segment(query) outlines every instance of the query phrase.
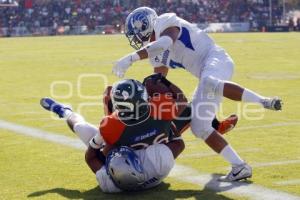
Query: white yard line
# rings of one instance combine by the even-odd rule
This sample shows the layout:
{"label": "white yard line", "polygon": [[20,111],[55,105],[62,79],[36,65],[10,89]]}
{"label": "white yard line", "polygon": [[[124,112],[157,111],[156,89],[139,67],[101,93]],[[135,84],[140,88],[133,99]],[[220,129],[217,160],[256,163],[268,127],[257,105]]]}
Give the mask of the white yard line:
{"label": "white yard line", "polygon": [[243,182],[236,182],[230,183],[217,181],[218,175],[210,174],[202,174],[197,171],[185,166],[176,165],[169,176],[176,178],[176,179],[195,184],[203,185],[207,188],[213,190],[217,192],[226,192],[251,199],[256,200],[299,200],[300,198],[299,196],[292,195],[288,193],[283,192],[271,189],[261,186],[255,184],[251,184]]}
{"label": "white yard line", "polygon": [[[183,154],[181,158],[190,158],[188,159],[193,158],[199,158],[215,156],[219,156],[218,154],[212,151],[210,152],[205,152],[191,153],[187,153],[183,152]],[[261,149],[257,148],[249,148],[245,149],[239,149],[241,150],[237,149],[236,151],[240,153],[245,153],[252,152],[250,153],[257,152],[263,151]]]}
{"label": "white yard line", "polygon": [[254,129],[269,128],[278,127],[293,126],[300,126],[300,121],[295,121],[293,122],[282,122],[270,124],[262,125],[253,126],[239,127],[238,127],[233,130],[249,130]]}
{"label": "white yard line", "polygon": [[[218,192],[227,192],[238,196],[245,197],[255,200],[300,200],[300,197],[288,193],[275,190],[264,187],[254,184],[250,184],[241,182],[229,183],[221,183],[216,180],[218,177],[217,175],[200,173],[192,168],[176,164],[170,175],[172,177],[180,181],[186,182],[194,184],[204,185],[205,187]],[[79,139],[75,139],[54,133],[45,131],[38,129],[25,126],[1,120],[0,121],[0,129],[8,130],[16,133],[33,137],[60,144],[78,149],[85,149],[84,145]]]}
{"label": "white yard line", "polygon": [[293,185],[299,185],[300,183],[300,179],[294,179],[292,180],[288,180],[275,182],[275,184],[280,186]]}
{"label": "white yard line", "polygon": [[275,161],[271,162],[259,163],[251,163],[251,166],[257,168],[262,167],[266,167],[280,165],[280,166],[283,165],[296,164],[300,164],[300,160],[299,159],[297,160],[291,160]]}
{"label": "white yard line", "polygon": [[[258,168],[274,166],[278,166],[294,164],[300,164],[300,160],[298,159],[296,160],[284,160],[280,161],[266,162],[258,163],[252,162],[248,163],[250,164],[252,168]],[[219,169],[224,169],[228,170],[231,168],[229,167],[223,167]]]}
{"label": "white yard line", "polygon": [[1,120],[0,121],[0,128],[15,132],[16,133],[33,137],[57,143],[79,149],[85,149],[85,145],[78,139],[72,138],[54,133],[45,131],[38,129],[25,126]]}
{"label": "white yard line", "polygon": [[[300,126],[300,121],[293,121],[291,122],[281,122],[269,124],[263,125],[252,126],[238,127],[234,128],[234,130],[241,131],[247,130],[258,129],[270,128],[279,127],[283,127],[296,126]],[[186,144],[198,143],[201,140],[197,138],[193,139],[190,139],[185,141]],[[239,133],[240,134],[242,132],[239,132]]]}

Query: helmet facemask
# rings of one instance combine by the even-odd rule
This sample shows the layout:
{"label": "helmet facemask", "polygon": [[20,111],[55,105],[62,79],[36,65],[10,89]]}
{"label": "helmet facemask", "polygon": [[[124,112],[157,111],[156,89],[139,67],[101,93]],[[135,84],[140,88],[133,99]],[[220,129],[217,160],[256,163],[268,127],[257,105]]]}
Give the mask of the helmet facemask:
{"label": "helmet facemask", "polygon": [[143,43],[144,43],[136,34],[132,33],[133,34],[129,33],[125,33],[127,38],[128,38],[130,45],[131,46],[135,49],[138,50],[142,48],[143,47]]}

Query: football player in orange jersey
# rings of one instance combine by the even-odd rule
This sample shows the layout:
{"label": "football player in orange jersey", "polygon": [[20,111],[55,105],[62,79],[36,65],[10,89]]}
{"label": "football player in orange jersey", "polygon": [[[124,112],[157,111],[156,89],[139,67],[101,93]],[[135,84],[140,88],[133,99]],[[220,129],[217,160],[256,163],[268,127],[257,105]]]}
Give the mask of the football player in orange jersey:
{"label": "football player in orange jersey", "polygon": [[[158,94],[162,91],[151,93],[151,97],[147,99],[147,93],[143,85],[137,81],[133,80],[124,80],[115,84],[112,91],[112,87],[108,87],[104,96],[104,108],[106,117],[102,120],[100,128],[100,135],[98,129],[84,120],[82,116],[73,112],[71,108],[47,98],[41,99],[41,105],[46,109],[54,112],[62,118],[66,118],[67,122],[70,127],[88,147],[86,154],[86,161],[96,176],[100,186],[104,192],[118,192],[122,190],[138,190],[146,188],[150,188],[160,183],[167,175],[174,165],[174,159],[184,150],[184,142],[179,135],[189,126],[190,118],[190,109],[187,109],[186,99],[181,90],[164,78],[157,75],[152,75],[146,79],[161,87],[167,87],[169,94]],[[140,162],[143,169],[143,174],[134,168],[134,159],[129,159],[133,153],[128,150],[124,151],[124,146],[130,146],[135,149],[138,158],[145,158]],[[115,147],[121,148],[122,151],[118,151],[112,155],[122,155],[124,157],[109,159],[114,161],[106,161],[105,157],[111,149],[115,149]],[[129,174],[124,172],[126,167],[117,167],[126,161],[128,165],[135,176]],[[177,118],[180,113],[185,117],[183,120]],[[119,173],[108,172],[113,169]],[[117,159],[122,160],[117,163]],[[101,148],[105,144],[105,148]]]}
{"label": "football player in orange jersey", "polygon": [[[55,101],[49,98],[42,98],[41,103],[42,107],[57,114],[62,118],[65,118],[70,127],[88,147],[86,154],[86,162],[95,174],[101,188],[105,192],[118,192],[122,190],[137,190],[154,187],[160,183],[168,174],[174,165],[174,159],[184,150],[184,143],[172,121],[185,109],[187,101],[181,90],[169,82],[166,82],[172,94],[163,94],[153,97],[149,97],[145,88],[141,83],[135,80],[130,79],[118,82],[112,88],[111,97],[114,111],[106,116],[101,122],[99,129],[85,121],[81,115],[73,112],[71,108]],[[104,165],[106,161],[105,157],[111,149],[118,149],[117,153],[112,155],[123,155],[123,160],[119,158],[119,162],[124,164],[123,168],[116,169],[117,165],[115,164],[118,156],[114,156]],[[139,168],[134,159],[129,159],[134,157],[132,152],[123,146],[131,147],[139,159],[140,165],[143,170],[138,170]],[[126,163],[132,173],[130,174],[124,172],[124,167]],[[105,145],[102,151],[99,150]]]}

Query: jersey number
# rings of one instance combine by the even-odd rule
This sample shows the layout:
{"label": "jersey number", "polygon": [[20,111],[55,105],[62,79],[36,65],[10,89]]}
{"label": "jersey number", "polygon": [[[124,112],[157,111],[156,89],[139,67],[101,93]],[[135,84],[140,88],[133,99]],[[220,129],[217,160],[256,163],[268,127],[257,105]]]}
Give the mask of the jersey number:
{"label": "jersey number", "polygon": [[146,148],[151,145],[153,144],[162,143],[166,143],[168,142],[168,138],[166,137],[164,133],[161,134],[157,136],[156,137],[153,141],[152,144],[144,143],[137,143],[130,146],[133,148],[137,148],[135,147],[142,148]]}

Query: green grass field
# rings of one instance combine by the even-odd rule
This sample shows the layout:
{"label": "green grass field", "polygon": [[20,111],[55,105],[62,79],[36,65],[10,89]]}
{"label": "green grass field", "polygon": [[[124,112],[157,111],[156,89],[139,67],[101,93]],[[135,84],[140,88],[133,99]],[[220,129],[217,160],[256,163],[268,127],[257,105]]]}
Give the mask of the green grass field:
{"label": "green grass field", "polygon": [[[118,79],[111,74],[112,62],[132,50],[124,36],[116,35],[112,36],[80,36],[58,37],[16,38],[0,38],[0,120],[40,129],[75,138],[74,134],[69,130],[63,121],[57,120],[39,106],[40,97],[51,96],[63,102],[72,104],[73,108],[85,116],[88,121],[97,124],[103,115],[100,97],[105,85],[101,75],[106,75],[109,85]],[[226,136],[228,140],[241,156],[253,166],[252,184],[266,188],[291,194],[300,198],[300,103],[300,71],[300,33],[273,34],[265,33],[211,34],[217,43],[225,48],[235,60],[236,66],[233,80],[266,96],[281,96],[285,103],[283,112],[264,111],[262,120],[247,120],[241,111],[244,105],[225,99],[221,118],[233,112],[240,114],[240,120],[236,129]],[[174,174],[166,179],[164,183],[155,189],[139,193],[111,195],[104,194],[99,190],[94,176],[85,163],[83,151],[43,140],[17,134],[2,127],[0,137],[0,199],[127,199],[131,198],[148,199],[250,199],[252,198],[228,191],[218,192],[208,189],[206,185],[188,182]],[[223,174],[227,172],[228,165],[202,142],[187,131],[184,135],[186,149],[176,162],[200,174]],[[168,77],[182,88],[190,98],[198,81],[183,70],[172,70]],[[130,69],[125,76],[141,80],[153,71],[148,62],[139,62]],[[254,113],[252,117],[258,116]]]}

